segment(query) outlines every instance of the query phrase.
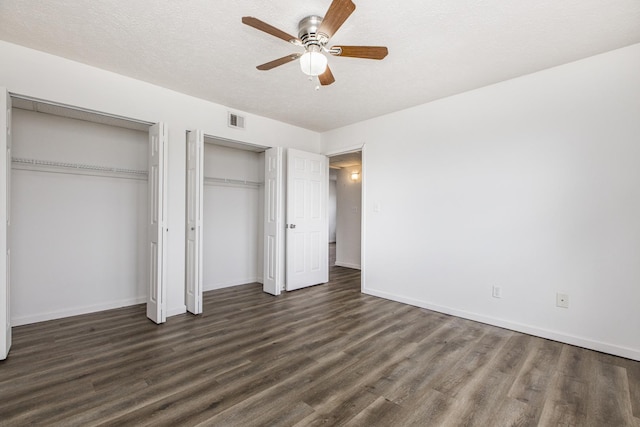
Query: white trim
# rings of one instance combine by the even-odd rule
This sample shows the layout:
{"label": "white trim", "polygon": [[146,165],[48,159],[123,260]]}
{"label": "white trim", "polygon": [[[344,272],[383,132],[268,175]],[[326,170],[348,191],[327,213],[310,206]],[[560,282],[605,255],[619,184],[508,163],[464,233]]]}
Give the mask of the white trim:
{"label": "white trim", "polygon": [[348,263],[337,261],[335,263],[336,267],[337,266],[349,268],[354,269],[361,270],[361,265],[357,264]]}
{"label": "white trim", "polygon": [[365,262],[366,236],[366,214],[367,210],[366,197],[366,185],[367,179],[366,164],[366,143],[363,143],[361,150],[361,261],[361,291],[363,294],[366,287],[366,282],[365,278],[366,274]]}
{"label": "white trim", "polygon": [[92,305],[90,305],[55,311],[33,315],[12,318],[12,326],[18,326],[75,316],[92,313],[131,306],[146,303],[146,296],[142,297],[133,298]]}
{"label": "white trim", "polygon": [[208,291],[236,286],[249,284],[256,283],[262,283],[262,277],[250,277],[250,278],[234,280],[231,281],[214,283],[205,284],[202,291]]}
{"label": "white trim", "polygon": [[363,289],[363,293],[374,296],[434,311],[507,329],[556,341],[614,355],[638,361],[640,361],[640,350],[630,348],[604,342],[596,341],[583,337],[571,335],[551,330],[545,329],[507,320],[456,309],[427,302],[411,298],[371,289]]}
{"label": "white trim", "polygon": [[184,314],[187,312],[186,305],[184,304],[167,310],[167,314],[166,317],[171,317],[177,315]]}
{"label": "white trim", "polygon": [[362,151],[365,145],[363,142],[362,144],[353,146],[340,148],[333,151],[330,151],[323,154],[327,156],[328,157],[332,157],[338,155],[345,154]]}

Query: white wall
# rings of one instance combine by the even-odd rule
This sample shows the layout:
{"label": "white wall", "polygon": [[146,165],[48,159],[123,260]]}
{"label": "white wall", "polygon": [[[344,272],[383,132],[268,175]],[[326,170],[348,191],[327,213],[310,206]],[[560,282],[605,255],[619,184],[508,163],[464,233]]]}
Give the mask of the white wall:
{"label": "white wall", "polygon": [[[263,187],[240,185],[214,184],[205,184],[204,189],[203,248],[203,286],[205,291],[258,281],[262,281],[263,247]],[[260,182],[264,182],[264,154],[237,149],[205,144],[204,176]]]}
{"label": "white wall", "polygon": [[[351,268],[361,269],[361,217],[362,193],[361,166],[355,166],[339,169],[337,179],[337,205],[336,238],[336,265]],[[352,171],[360,174],[357,181],[352,181],[351,176]]]}
{"label": "white wall", "polygon": [[[18,325],[140,303],[146,300],[147,265],[146,241],[147,181],[13,169],[12,174],[12,287],[11,291],[12,325]],[[13,157],[140,170],[147,170],[147,133],[27,111],[13,109]]]}
{"label": "white wall", "polygon": [[337,169],[329,169],[329,195],[328,208],[329,230],[329,243],[335,243],[336,239],[336,232],[337,210]]}
{"label": "white wall", "polygon": [[[358,143],[366,143],[365,232],[365,292],[376,295],[640,360],[640,121],[640,44],[621,49],[322,134],[325,153]],[[569,293],[569,309],[555,307],[556,292]],[[491,298],[493,285],[502,286],[503,298]],[[379,213],[372,210],[379,203]]]}
{"label": "white wall", "polygon": [[313,152],[320,152],[320,137],[318,133],[258,116],[239,112],[246,117],[246,130],[230,129],[226,124],[228,108],[224,106],[186,95],[137,80],[9,43],[0,40],[0,86],[5,86],[10,92],[70,105],[152,122],[166,122],[169,126],[168,202],[167,271],[167,303],[169,316],[185,312],[184,293],[185,261],[185,155],[186,151],[185,134],[186,130],[199,129],[208,135],[243,141],[259,145],[291,147]]}

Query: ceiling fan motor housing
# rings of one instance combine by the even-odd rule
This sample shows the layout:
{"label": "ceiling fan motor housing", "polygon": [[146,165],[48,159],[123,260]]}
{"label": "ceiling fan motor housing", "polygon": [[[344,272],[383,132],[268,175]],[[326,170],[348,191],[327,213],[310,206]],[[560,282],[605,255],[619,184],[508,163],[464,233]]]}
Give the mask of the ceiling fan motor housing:
{"label": "ceiling fan motor housing", "polygon": [[[311,15],[301,20],[298,25],[299,29],[298,36],[307,50],[319,50],[327,43],[328,39],[326,35],[317,33],[322,22],[323,18],[315,15]],[[312,48],[312,46],[317,46],[317,48]]]}

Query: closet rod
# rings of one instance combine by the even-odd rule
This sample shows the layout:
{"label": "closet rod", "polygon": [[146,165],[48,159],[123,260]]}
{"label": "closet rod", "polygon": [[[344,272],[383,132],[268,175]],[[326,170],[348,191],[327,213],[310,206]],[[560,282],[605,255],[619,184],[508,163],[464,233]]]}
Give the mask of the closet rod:
{"label": "closet rod", "polygon": [[18,158],[13,157],[12,160],[12,167],[21,170],[31,170],[44,172],[61,173],[110,177],[125,178],[131,179],[146,180],[148,175],[147,171],[141,170],[128,169],[93,165],[64,162],[48,161],[34,159]]}
{"label": "closet rod", "polygon": [[204,183],[210,185],[223,184],[238,185],[254,187],[258,187],[263,185],[263,183],[255,181],[234,179],[214,177],[204,177]]}

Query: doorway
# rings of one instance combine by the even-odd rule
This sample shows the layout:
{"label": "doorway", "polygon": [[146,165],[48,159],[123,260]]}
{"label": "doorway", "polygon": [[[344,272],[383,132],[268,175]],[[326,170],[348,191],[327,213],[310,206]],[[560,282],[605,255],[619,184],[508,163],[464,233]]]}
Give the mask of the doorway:
{"label": "doorway", "polygon": [[166,212],[165,198],[167,130],[165,126],[12,94],[2,90],[2,104],[7,110],[7,131],[0,142],[4,146],[1,172],[7,183],[1,216],[7,227],[3,245],[7,252],[7,262],[0,267],[6,279],[1,283],[3,328],[7,326],[7,337],[3,338],[1,359],[7,356],[11,342],[10,333],[12,325],[26,324],[147,302],[147,316],[156,323],[163,323],[166,315],[164,244]]}
{"label": "doorway", "polygon": [[[331,175],[335,177],[331,182],[335,182],[335,218],[329,221],[335,223],[335,265],[337,266],[355,269],[362,269],[361,255],[362,251],[361,243],[362,239],[362,208],[363,204],[362,193],[363,176],[362,157],[362,151],[358,150],[329,157]],[[329,234],[332,235],[332,228],[330,224]],[[330,251],[334,249],[330,246]]]}
{"label": "doorway", "polygon": [[193,314],[201,314],[203,309],[203,292],[249,283],[262,283],[264,188],[263,184],[265,151],[267,147],[206,135],[201,130],[187,131],[186,227],[185,296],[187,311]]}
{"label": "doorway", "polygon": [[204,142],[203,245],[204,268],[203,273],[203,291],[207,291],[249,283],[262,282],[263,188],[264,162],[264,149],[249,149],[245,146],[230,147],[219,145],[215,138],[205,136]]}

